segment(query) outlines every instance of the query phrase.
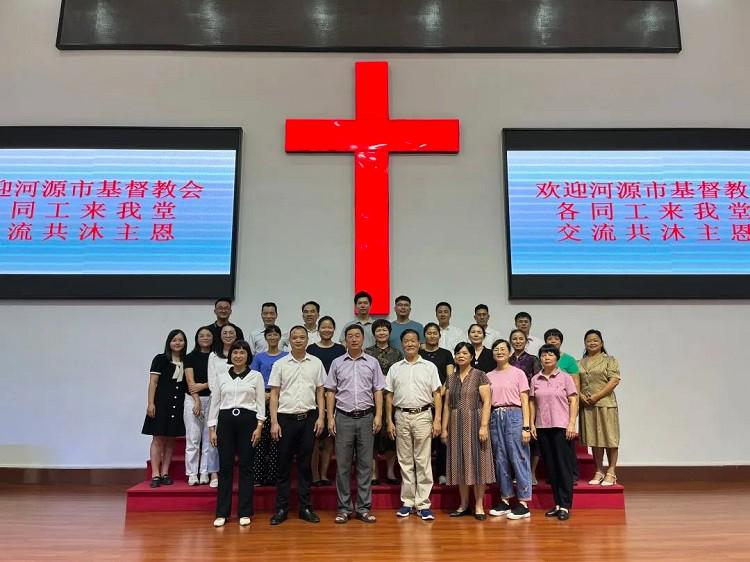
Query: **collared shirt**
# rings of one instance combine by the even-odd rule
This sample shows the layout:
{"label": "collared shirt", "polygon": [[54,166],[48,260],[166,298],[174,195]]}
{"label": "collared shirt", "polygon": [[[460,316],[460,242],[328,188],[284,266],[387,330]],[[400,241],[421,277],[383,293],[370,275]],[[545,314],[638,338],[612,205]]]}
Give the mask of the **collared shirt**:
{"label": "collared shirt", "polygon": [[[320,337],[319,332],[317,328],[316,328],[312,330],[307,330],[308,340],[308,346],[319,342],[321,338]],[[288,334],[286,340],[288,343],[289,339]]]}
{"label": "collared shirt", "polygon": [[333,360],[325,384],[325,388],[335,392],[336,400],[336,407],[347,412],[358,410],[364,410],[374,406],[374,391],[380,391],[384,388],[385,380],[379,362],[373,357],[364,353],[355,358],[348,353]]}
{"label": "collared shirt", "polygon": [[269,355],[267,351],[256,354],[253,358],[250,367],[253,370],[261,372],[266,386],[268,389],[268,382],[273,365],[277,361],[287,355],[289,352],[281,351],[275,355]]}
{"label": "collared shirt", "polygon": [[262,421],[266,419],[265,404],[265,389],[262,375],[259,371],[250,370],[243,376],[237,376],[233,378],[227,370],[218,375],[212,392],[207,425],[214,428],[217,424],[220,410],[239,408],[255,411],[258,420]]}
{"label": "collared shirt", "polygon": [[570,375],[578,375],[579,369],[578,362],[570,355],[566,353],[561,353],[560,359],[558,361],[558,368],[564,372]]}
{"label": "collared shirt", "polygon": [[389,345],[383,349],[376,345],[364,349],[365,353],[375,358],[379,363],[383,373],[387,373],[391,366],[404,358],[402,352],[394,348]]}
{"label": "collared shirt", "polygon": [[298,361],[291,353],[274,362],[269,380],[269,387],[280,387],[278,413],[289,414],[299,414],[317,408],[316,395],[316,389],[325,383],[325,371],[322,363],[318,358],[306,353],[304,358]]}
{"label": "collared shirt", "polygon": [[571,377],[564,373],[558,368],[547,377],[541,372],[533,377],[530,384],[530,396],[534,398],[536,410],[535,424],[537,428],[567,428],[570,417],[570,409],[568,397],[577,394],[576,386]]}
{"label": "collared shirt", "polygon": [[529,393],[529,385],[525,374],[521,369],[510,366],[504,370],[494,370],[486,374],[490,382],[492,401],[492,406],[522,406],[521,393],[525,392]]}
{"label": "collared shirt", "polygon": [[540,337],[529,334],[527,337],[527,341],[525,349],[526,352],[534,356],[538,356],[539,350],[544,343],[544,340]]}
{"label": "collared shirt", "polygon": [[450,325],[445,328],[440,327],[440,332],[439,347],[446,349],[453,354],[455,347],[463,341],[468,341],[468,337],[466,333],[459,328],[453,325]]}
{"label": "collared shirt", "polygon": [[483,342],[483,346],[491,350],[493,344],[496,340],[504,338],[499,331],[487,326],[485,329],[485,338]]}
{"label": "collared shirt", "polygon": [[393,403],[395,407],[404,408],[417,408],[433,403],[433,393],[441,388],[441,384],[437,368],[434,364],[423,358],[418,356],[413,364],[404,359],[396,363],[390,368],[386,377],[385,390],[393,394]]}
{"label": "collared shirt", "polygon": [[345,340],[346,328],[352,325],[358,325],[362,327],[364,331],[364,339],[363,348],[366,348],[375,345],[375,339],[372,330],[372,326],[373,320],[370,320],[364,323],[355,318],[355,319],[346,323],[341,331],[339,341],[343,344],[345,344]]}

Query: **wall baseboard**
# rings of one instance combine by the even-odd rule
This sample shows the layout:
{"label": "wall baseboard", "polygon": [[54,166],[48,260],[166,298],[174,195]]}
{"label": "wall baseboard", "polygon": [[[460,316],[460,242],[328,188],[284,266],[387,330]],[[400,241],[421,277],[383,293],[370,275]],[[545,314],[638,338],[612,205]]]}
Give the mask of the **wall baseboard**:
{"label": "wall baseboard", "polygon": [[[0,483],[29,484],[68,484],[91,485],[110,485],[114,484],[133,485],[144,480],[144,468],[69,469],[51,468],[14,468],[0,467]],[[675,482],[708,481],[719,482],[750,482],[750,465],[729,465],[728,466],[623,466],[618,468],[618,477],[624,483],[671,481]]]}

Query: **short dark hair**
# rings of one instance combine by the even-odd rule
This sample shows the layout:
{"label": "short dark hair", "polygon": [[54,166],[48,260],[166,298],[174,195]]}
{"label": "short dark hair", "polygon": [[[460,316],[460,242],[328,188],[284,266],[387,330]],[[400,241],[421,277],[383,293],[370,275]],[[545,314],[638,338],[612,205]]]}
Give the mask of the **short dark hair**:
{"label": "short dark hair", "polygon": [[420,337],[417,331],[413,329],[409,328],[408,328],[401,333],[400,338],[400,342],[401,340],[402,344],[405,338],[408,334],[413,334],[417,337],[418,342]]}
{"label": "short dark hair", "polygon": [[489,309],[487,305],[485,304],[479,303],[481,304],[476,305],[474,309],[474,311],[475,315],[478,311],[483,309],[487,311],[489,314]]}
{"label": "short dark hair", "polygon": [[360,324],[355,323],[348,325],[344,330],[344,335],[345,339],[346,337],[351,330],[358,330],[362,335],[364,338],[364,330],[363,328]]}
{"label": "short dark hair", "polygon": [[215,307],[221,302],[226,302],[230,304],[230,306],[232,305],[233,301],[231,298],[227,297],[220,297],[214,301],[214,307]]}
{"label": "short dark hair", "polygon": [[514,322],[517,322],[519,319],[524,318],[528,319],[531,323],[532,319],[531,315],[527,312],[521,311],[516,314],[514,318]]}
{"label": "short dark hair", "polygon": [[437,330],[440,335],[441,331],[440,328],[438,324],[434,322],[429,322],[424,326],[423,333],[426,337],[426,333],[429,328],[433,328],[437,329]]}
{"label": "short dark hair", "polygon": [[319,329],[323,321],[329,321],[333,324],[334,330],[336,326],[335,320],[330,316],[324,316],[320,318],[319,319],[317,325]]}
{"label": "short dark hair", "polygon": [[301,330],[304,331],[305,336],[308,337],[308,333],[307,328],[301,325],[294,325],[289,331],[289,338],[291,342],[291,336],[293,331],[297,330]]}
{"label": "short dark hair", "polygon": [[476,323],[474,323],[470,325],[467,330],[467,337],[473,327],[479,327],[482,331],[484,335],[486,335],[486,331],[484,327]]}
{"label": "short dark hair", "polygon": [[182,335],[184,343],[183,349],[180,353],[180,357],[181,361],[184,361],[186,354],[187,345],[187,341],[186,335],[183,330],[179,329],[172,329],[168,334],[165,343],[164,349],[164,353],[168,358],[172,358],[172,351],[170,345],[172,339],[178,335]]}
{"label": "short dark hair", "polygon": [[278,312],[277,306],[275,302],[264,302],[261,307],[261,311],[264,308],[269,307],[273,307],[275,311],[275,312],[279,313]]}
{"label": "short dark hair", "polygon": [[496,340],[492,343],[491,350],[494,351],[495,347],[499,345],[500,344],[506,344],[507,348],[508,348],[509,352],[512,351],[512,347],[509,341],[501,338]]}
{"label": "short dark hair", "polygon": [[400,295],[394,300],[394,304],[395,304],[401,301],[405,301],[409,303],[411,305],[411,298],[405,295]]}
{"label": "short dark hair", "polygon": [[264,337],[271,333],[275,333],[279,335],[280,337],[282,334],[281,329],[276,325],[269,325],[263,330]]}
{"label": "short dark hair", "polygon": [[252,361],[253,355],[250,346],[248,342],[244,340],[237,340],[232,343],[228,351],[227,358],[229,363],[231,360],[231,356],[234,350],[239,349],[244,349],[247,353],[247,364],[249,365]]}
{"label": "short dark hair", "polygon": [[558,337],[560,340],[561,345],[563,341],[564,340],[562,332],[558,329],[554,328],[553,328],[546,330],[544,334],[544,338],[545,344],[549,337]]}
{"label": "short dark hair", "polygon": [[454,356],[463,348],[467,349],[472,357],[473,360],[476,356],[475,348],[468,342],[462,341],[457,344],[454,348]]}
{"label": "short dark hair", "polygon": [[440,301],[442,302],[437,303],[435,309],[436,313],[437,311],[437,309],[442,306],[446,306],[452,314],[452,307],[449,302],[444,301]]}
{"label": "short dark hair", "polygon": [[542,354],[547,353],[551,353],[555,355],[558,361],[560,358],[560,353],[559,349],[555,346],[549,344],[545,344],[540,347],[538,354],[539,358],[541,358]]}
{"label": "short dark hair", "polygon": [[389,333],[393,332],[392,331],[392,326],[391,322],[385,319],[380,318],[374,321],[371,326],[371,330],[374,337],[375,333],[375,330],[379,328],[383,327],[387,328]]}
{"label": "short dark hair", "polygon": [[318,313],[320,312],[320,304],[315,301],[311,300],[306,302],[302,305],[301,310],[305,310],[303,309],[308,305],[313,305]]}
{"label": "short dark hair", "polygon": [[358,291],[354,296],[354,304],[356,304],[359,299],[363,298],[367,298],[368,302],[372,305],[372,297],[370,293],[366,291]]}

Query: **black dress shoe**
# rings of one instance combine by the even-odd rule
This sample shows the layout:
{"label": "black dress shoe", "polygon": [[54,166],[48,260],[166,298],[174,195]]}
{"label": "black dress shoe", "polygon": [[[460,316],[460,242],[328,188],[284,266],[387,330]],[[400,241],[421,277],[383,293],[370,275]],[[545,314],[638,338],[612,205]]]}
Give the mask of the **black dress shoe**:
{"label": "black dress shoe", "polygon": [[557,517],[560,511],[558,507],[556,507],[552,509],[545,513],[545,517]]}
{"label": "black dress shoe", "polygon": [[571,517],[570,516],[569,510],[561,508],[558,512],[557,516],[558,520],[565,521],[563,520],[567,520]]}
{"label": "black dress shoe", "polygon": [[156,488],[160,486],[161,485],[161,481],[160,477],[153,477],[150,483],[150,488]]}
{"label": "black dress shoe", "polygon": [[168,475],[163,475],[160,477],[160,481],[162,485],[171,485],[174,483],[173,482],[172,478]]}
{"label": "black dress shoe", "polygon": [[306,508],[299,512],[299,518],[308,522],[315,523],[320,523],[320,518],[311,508]]}
{"label": "black dress shoe", "polygon": [[270,524],[273,525],[278,525],[282,523],[287,519],[288,515],[289,514],[285,511],[279,511],[273,515],[270,519]]}

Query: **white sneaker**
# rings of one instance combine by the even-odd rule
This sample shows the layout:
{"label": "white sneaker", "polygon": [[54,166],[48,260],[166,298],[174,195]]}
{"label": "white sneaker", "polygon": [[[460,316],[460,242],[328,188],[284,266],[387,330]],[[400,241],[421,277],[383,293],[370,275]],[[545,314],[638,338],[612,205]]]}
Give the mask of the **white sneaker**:
{"label": "white sneaker", "polygon": [[226,518],[222,517],[219,517],[214,520],[213,525],[215,527],[220,527],[224,526],[226,522]]}
{"label": "white sneaker", "polygon": [[189,475],[188,480],[188,484],[189,486],[193,486],[198,485],[199,481],[199,480],[197,475]]}
{"label": "white sneaker", "polygon": [[216,479],[212,479],[210,482],[209,486],[212,488],[218,488],[219,483],[218,478]]}
{"label": "white sneaker", "polygon": [[242,526],[247,526],[251,524],[251,518],[249,517],[241,517],[239,520],[239,525]]}
{"label": "white sneaker", "polygon": [[440,475],[438,480],[440,485],[445,485],[447,484],[447,480],[446,476],[442,475]]}
{"label": "white sneaker", "polygon": [[209,482],[209,477],[207,473],[205,473],[200,475],[199,483],[203,485],[210,483]]}

